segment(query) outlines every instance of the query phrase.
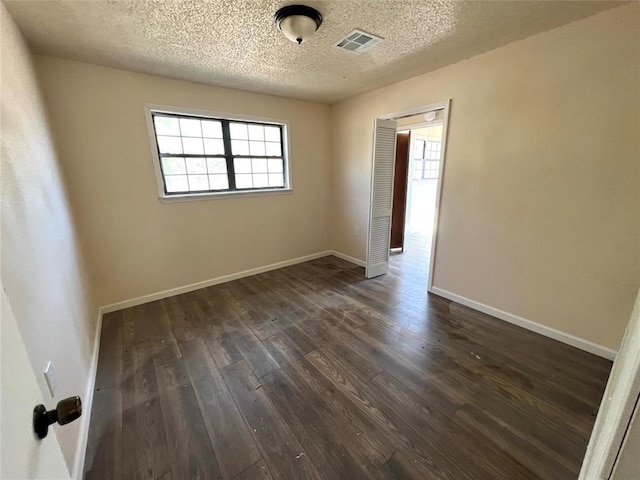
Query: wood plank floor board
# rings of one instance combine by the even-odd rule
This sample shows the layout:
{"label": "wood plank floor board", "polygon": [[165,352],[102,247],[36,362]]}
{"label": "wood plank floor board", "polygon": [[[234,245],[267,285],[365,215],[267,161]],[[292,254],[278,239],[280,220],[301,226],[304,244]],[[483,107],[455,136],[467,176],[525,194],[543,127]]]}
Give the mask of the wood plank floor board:
{"label": "wood plank floor board", "polygon": [[554,480],[558,478],[571,478],[573,474],[572,469],[562,463],[562,456],[550,447],[543,450],[533,445],[483,413],[470,404],[462,407],[456,414],[456,419],[462,423],[469,430],[475,431],[478,436],[484,435],[500,446],[504,451],[508,451],[514,458],[535,473],[542,479],[549,480]]}
{"label": "wood plank floor board", "polygon": [[401,352],[402,358],[409,360],[412,365],[426,375],[430,374],[433,381],[438,382],[442,389],[450,392],[465,393],[469,400],[474,398],[479,387],[488,391],[499,391],[503,396],[511,398],[517,397],[520,402],[528,403],[535,412],[544,411],[553,423],[564,429],[566,435],[576,429],[582,432],[589,432],[592,424],[591,412],[583,410],[581,414],[570,408],[574,402],[557,407],[553,402],[553,394],[549,392],[544,396],[527,388],[531,384],[524,375],[519,377],[525,384],[525,388],[500,375],[501,369],[491,369],[485,367],[486,360],[476,354],[458,355],[455,359],[439,344],[431,344],[424,350],[406,338],[406,334],[390,332],[383,328],[381,334],[375,335],[393,352]]}
{"label": "wood plank floor board", "polygon": [[269,307],[271,311],[288,319],[296,319],[298,322],[304,320],[308,313],[303,306],[296,302],[292,302],[286,295],[282,295],[282,291],[288,291],[288,289],[271,280],[275,272],[267,272],[257,276],[243,284],[247,290],[253,292],[256,300]]}
{"label": "wood plank floor board", "polygon": [[[431,480],[435,480],[443,478],[432,469],[430,468],[425,471],[421,470],[419,460],[401,450],[395,452],[383,466],[383,472],[384,478],[390,478],[396,480],[408,480],[418,478],[425,478]],[[461,479],[462,477],[456,477]]]}
{"label": "wood plank floor board", "polygon": [[84,478],[163,479],[364,479],[503,480],[530,479],[559,480],[576,479],[612,363],[426,292],[428,243],[412,234],[408,252],[391,256],[389,274],[365,280],[362,268],[330,256],[133,307],[104,316]]}
{"label": "wood plank floor board", "polygon": [[215,455],[212,455],[212,445],[186,368],[183,359],[156,364],[160,402],[167,442],[167,454],[173,478],[213,479],[221,479],[222,475]]}
{"label": "wood plank floor board", "polygon": [[325,478],[372,478],[354,456],[358,456],[358,449],[354,449],[352,443],[353,437],[348,430],[342,428],[341,420],[311,392],[299,388],[284,371],[280,370],[269,375],[262,380],[265,389],[281,414],[300,441],[304,452],[310,458],[320,474]]}
{"label": "wood plank floor board", "polygon": [[168,318],[170,318],[172,331],[177,341],[181,341],[190,340],[197,337],[200,332],[200,326],[195,317],[198,314],[192,310],[198,306],[187,302],[185,296],[180,295],[162,299],[160,302]]}
{"label": "wood plank floor board", "polygon": [[[227,310],[221,317],[217,317],[216,312],[222,308],[208,308],[204,319],[205,313],[201,311],[200,318],[209,325],[214,336],[221,332],[223,338],[222,347],[226,354],[230,357],[228,363],[233,363],[238,360],[237,353],[247,362],[258,378],[278,369],[279,367],[253,332],[233,309],[227,306]],[[206,296],[210,298],[215,298],[219,301],[223,301],[222,297],[217,297],[215,291]],[[229,342],[234,346],[229,350]],[[201,331],[208,331],[205,327]],[[217,350],[218,345],[213,348]]]}
{"label": "wood plank floor board", "polygon": [[92,440],[87,447],[85,464],[89,467],[86,471],[85,479],[107,480],[123,477],[122,466],[122,397],[121,390],[117,388],[103,389],[95,390],[93,399],[92,412],[92,419],[90,426],[89,436]]}
{"label": "wood plank floor board", "polygon": [[316,479],[321,477],[303,450],[302,446],[286,422],[279,413],[245,361],[244,360],[227,366],[222,369],[223,376],[230,389],[231,393],[246,421],[269,469],[276,478],[297,479]]}
{"label": "wood plank floor board", "polygon": [[451,314],[456,316],[476,334],[491,336],[492,341],[501,347],[516,354],[523,352],[537,352],[538,356],[531,356],[529,362],[565,375],[569,374],[588,384],[597,386],[608,377],[611,361],[598,357],[563,343],[521,328],[509,323],[503,326],[501,321],[481,312],[473,310],[453,302],[449,302]]}
{"label": "wood plank floor board", "polygon": [[[429,432],[428,438],[423,438],[422,442],[415,440],[415,436],[410,434],[409,424],[396,416],[394,408],[406,401],[411,395],[394,393],[389,387],[382,390],[389,395],[379,395],[380,389],[376,388],[372,389],[369,385],[360,381],[355,373],[350,371],[345,365],[316,350],[307,355],[311,362],[319,367],[327,377],[332,379],[335,385],[349,395],[357,405],[378,421],[378,427],[388,438],[395,439],[394,445],[399,448],[413,450],[413,454],[420,455],[421,451],[415,449],[415,444],[424,444],[433,438],[438,438],[437,443],[422,451],[446,453],[457,445],[465,445],[476,450],[486,449],[486,453],[503,457],[498,463],[502,466],[512,464],[509,468],[509,473],[504,473],[499,477],[490,469],[474,472],[474,479],[490,474],[490,478],[503,478],[508,479],[510,475],[517,471],[520,478],[535,478],[525,469],[495,448],[490,452],[487,446],[493,443],[487,438],[482,438],[479,444],[469,430],[461,428],[452,421],[450,416],[444,415],[435,409],[427,406],[432,404],[413,398],[408,406],[415,415],[412,420],[415,424],[419,416],[426,421],[421,429],[421,433]],[[449,469],[455,471],[454,458],[448,458]],[[442,455],[436,463],[440,465],[444,464]],[[458,472],[451,477],[459,479],[462,475]],[[398,432],[395,425],[400,426],[402,432]],[[432,426],[440,426],[433,430]],[[388,418],[394,419],[391,423]]]}
{"label": "wood plank floor board", "polygon": [[[232,336],[229,330],[229,314],[224,313],[219,316],[211,308],[206,306],[201,309],[200,313],[208,320],[208,326],[202,333],[202,337],[205,341],[219,369],[220,368],[232,364],[244,358],[242,353],[233,341]],[[235,311],[232,318],[235,318]],[[235,326],[235,323],[230,324]]]}
{"label": "wood plank floor board", "polygon": [[220,289],[221,294],[225,296],[232,307],[254,334],[257,338],[261,340],[279,332],[283,326],[290,325],[287,316],[268,302],[261,302],[257,295],[239,283],[233,282]]}
{"label": "wood plank floor board", "polygon": [[333,356],[319,350],[309,353],[306,358],[351,399],[355,405],[370,415],[377,424],[378,429],[389,439],[395,448],[409,450],[416,459],[420,459],[420,467],[426,466],[429,473],[428,478],[449,479],[471,479],[465,473],[456,466],[456,462],[446,455],[446,442],[436,439],[428,429],[418,433],[396,410],[402,406],[401,399],[390,395],[380,395],[380,391],[366,379],[360,380],[355,371],[351,371],[343,362],[334,361]]}
{"label": "wood plank floor board", "polygon": [[264,461],[261,459],[255,463],[235,477],[234,476],[234,480],[273,480],[273,477],[270,472]]}
{"label": "wood plank floor board", "polygon": [[549,369],[539,369],[528,363],[522,363],[512,367],[511,358],[498,349],[492,348],[483,342],[474,341],[461,335],[450,337],[446,335],[428,336],[422,336],[404,327],[400,327],[399,332],[406,343],[430,353],[446,347],[450,352],[468,351],[470,356],[455,356],[468,364],[478,357],[485,360],[486,368],[490,369],[495,375],[524,389],[537,392],[548,400],[553,399],[554,403],[562,406],[573,412],[585,412],[593,417],[593,405],[602,395],[601,387],[594,389],[586,389],[582,383],[566,377],[558,380],[547,374]]}
{"label": "wood plank floor board", "polygon": [[106,389],[118,387],[121,380],[120,376],[113,373],[122,372],[122,354],[124,338],[123,326],[122,311],[118,311],[104,315],[100,339],[99,360],[96,373],[96,378],[94,387],[97,389]]}
{"label": "wood plank floor board", "polygon": [[159,396],[154,360],[146,350],[146,344],[132,346],[125,350],[123,368],[131,373],[123,378],[122,389],[122,451],[123,477],[142,480],[153,479],[171,479],[172,477],[168,454],[167,442]]}
{"label": "wood plank floor board", "polygon": [[286,338],[276,335],[265,341],[267,346],[289,377],[302,389],[315,394],[317,398],[321,398],[334,416],[342,420],[343,428],[355,433],[352,437],[351,449],[363,449],[370,462],[376,464],[385,462],[395,450],[388,441],[375,427],[372,421],[350,403],[343,394],[334,388],[331,382],[300,354]]}
{"label": "wood plank floor board", "polygon": [[210,439],[225,478],[233,478],[261,459],[260,453],[247,426],[230,393],[226,384],[203,339],[195,339],[180,344],[181,349],[184,353],[184,359]]}

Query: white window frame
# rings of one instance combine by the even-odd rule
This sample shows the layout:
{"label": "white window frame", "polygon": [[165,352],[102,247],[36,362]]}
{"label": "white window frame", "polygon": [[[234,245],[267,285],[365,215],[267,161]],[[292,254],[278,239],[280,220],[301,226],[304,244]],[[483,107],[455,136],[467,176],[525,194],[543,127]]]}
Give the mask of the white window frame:
{"label": "white window frame", "polygon": [[[291,169],[289,135],[289,125],[287,121],[271,118],[222,112],[217,112],[198,109],[152,104],[145,104],[144,107],[151,152],[159,200],[164,203],[207,200],[253,196],[266,196],[290,194],[293,192]],[[270,189],[256,189],[240,191],[229,191],[174,194],[166,194],[164,187],[164,181],[160,163],[152,113],[165,113],[177,115],[187,115],[199,117],[208,117],[216,119],[235,120],[247,122],[255,122],[278,125],[282,127],[283,140],[282,144],[284,169],[284,188]]]}
{"label": "white window frame", "polygon": [[[412,150],[410,153],[412,165],[412,169],[414,166],[413,162],[419,159],[422,163],[421,176],[419,179],[413,178],[413,174],[411,180],[414,181],[422,181],[437,180],[437,176],[439,169],[439,163],[442,155],[436,160],[424,158],[425,153],[426,155],[426,143],[436,143],[440,144],[440,149],[442,149],[442,141],[436,141],[432,139],[422,136],[416,135],[414,140],[419,140],[424,142],[425,144],[423,147],[423,158],[412,158],[414,153],[413,146],[411,146]],[[437,164],[436,169],[436,177],[429,177],[425,178],[425,162],[433,162]]]}

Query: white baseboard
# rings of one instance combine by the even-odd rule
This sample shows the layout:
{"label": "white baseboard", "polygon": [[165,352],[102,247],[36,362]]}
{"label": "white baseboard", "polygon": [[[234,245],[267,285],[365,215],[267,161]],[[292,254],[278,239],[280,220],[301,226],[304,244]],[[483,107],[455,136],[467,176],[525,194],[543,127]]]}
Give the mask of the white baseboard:
{"label": "white baseboard", "polygon": [[228,282],[250,276],[285,267],[301,263],[334,254],[331,250],[316,253],[272,264],[218,277],[163,291],[146,295],[107,305],[102,307],[102,311],[104,314],[147,303],[169,297]]}
{"label": "white baseboard", "polygon": [[572,346],[610,360],[614,360],[617,354],[614,350],[599,345],[592,342],[521,317],[481,303],[436,287],[432,287],[430,292],[458,303],[500,319]]}
{"label": "white baseboard", "polygon": [[363,267],[365,266],[365,262],[356,258],[334,250],[330,250],[330,254],[349,262],[359,266]]}
{"label": "white baseboard", "polygon": [[77,444],[72,475],[72,479],[79,480],[83,478],[86,453],[88,438],[91,413],[93,401],[93,396],[96,378],[98,362],[101,330],[103,313],[102,308],[98,308],[98,317],[91,361],[90,365],[89,376],[84,396],[82,399],[82,412],[79,436]]}

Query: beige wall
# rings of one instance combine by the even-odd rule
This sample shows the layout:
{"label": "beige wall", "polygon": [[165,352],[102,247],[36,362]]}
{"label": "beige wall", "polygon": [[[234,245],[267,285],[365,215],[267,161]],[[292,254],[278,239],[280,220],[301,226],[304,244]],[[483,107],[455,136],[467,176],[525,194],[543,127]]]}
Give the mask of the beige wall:
{"label": "beige wall", "polygon": [[[324,105],[214,87],[47,57],[36,57],[37,69],[53,125],[54,136],[59,144],[72,203],[77,207],[80,236],[90,253],[89,265],[96,282],[100,304],[105,305],[326,250],[329,246],[330,179],[329,120],[330,108]],[[222,199],[164,204],[159,202],[144,111],[145,103],[274,118],[289,122],[290,154],[293,194]]]}
{"label": "beige wall", "polygon": [[371,130],[374,117],[452,98],[434,286],[613,349],[618,348],[640,281],[640,79],[639,75],[640,7],[636,2],[515,43],[443,69],[335,104],[332,108],[334,163],[333,249],[358,258],[365,258],[366,236],[354,237],[354,225],[367,226],[371,165]]}
{"label": "beige wall", "polygon": [[[81,421],[62,427],[52,427],[55,432],[43,442],[36,442],[29,430],[34,405],[43,402],[51,409],[61,398],[79,394],[85,402],[97,316],[97,307],[91,298],[67,200],[38,87],[27,48],[4,6],[0,5],[1,27],[1,191],[1,282],[6,293],[2,298],[2,472],[8,472],[6,478],[25,478],[16,472],[27,472],[29,476],[50,475],[58,478],[66,467],[60,465],[59,450],[55,445],[57,437],[69,471],[73,465]],[[53,362],[58,384],[56,398],[50,398],[42,373],[48,360]],[[5,431],[14,428],[19,420],[21,432]],[[28,354],[30,365],[25,360],[25,350]],[[16,323],[20,338],[15,330]]]}

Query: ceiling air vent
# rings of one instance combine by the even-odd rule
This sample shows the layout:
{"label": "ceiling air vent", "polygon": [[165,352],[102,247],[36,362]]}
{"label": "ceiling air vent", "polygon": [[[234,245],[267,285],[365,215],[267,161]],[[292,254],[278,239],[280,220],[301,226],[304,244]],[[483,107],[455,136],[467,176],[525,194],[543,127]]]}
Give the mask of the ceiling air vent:
{"label": "ceiling air vent", "polygon": [[355,30],[339,41],[335,45],[336,47],[350,52],[351,53],[358,55],[369,50],[381,42],[383,39],[374,35],[359,30]]}

